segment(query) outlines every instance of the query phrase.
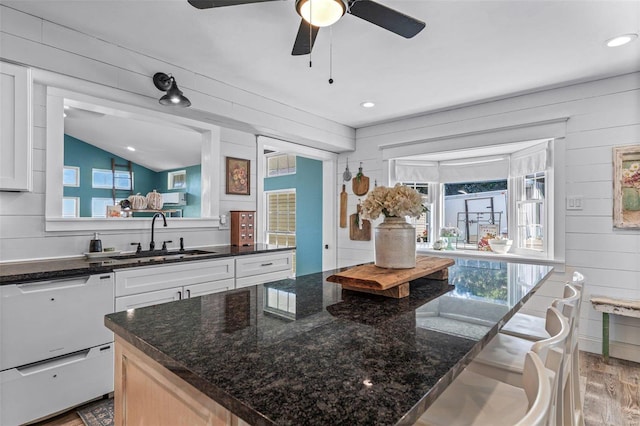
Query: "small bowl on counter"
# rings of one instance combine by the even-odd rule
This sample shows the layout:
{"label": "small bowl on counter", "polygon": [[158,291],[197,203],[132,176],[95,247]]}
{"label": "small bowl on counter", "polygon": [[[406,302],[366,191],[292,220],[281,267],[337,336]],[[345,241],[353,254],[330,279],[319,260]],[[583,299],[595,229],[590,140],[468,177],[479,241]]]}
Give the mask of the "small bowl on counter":
{"label": "small bowl on counter", "polygon": [[513,240],[505,239],[491,239],[488,241],[492,251],[498,254],[506,254],[510,249],[513,243]]}

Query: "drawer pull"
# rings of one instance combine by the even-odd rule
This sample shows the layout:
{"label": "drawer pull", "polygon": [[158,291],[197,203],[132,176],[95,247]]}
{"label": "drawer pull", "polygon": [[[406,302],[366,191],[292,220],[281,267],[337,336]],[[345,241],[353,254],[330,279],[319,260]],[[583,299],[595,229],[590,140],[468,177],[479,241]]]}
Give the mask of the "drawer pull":
{"label": "drawer pull", "polygon": [[104,275],[106,276],[100,276],[100,280],[108,279],[112,276],[108,275]]}
{"label": "drawer pull", "polygon": [[70,354],[54,358],[50,360],[42,361],[23,366],[16,369],[22,376],[26,376],[60,367],[87,359],[90,349],[78,351]]}
{"label": "drawer pull", "polygon": [[269,266],[273,265],[273,262],[268,262],[270,263],[265,263],[261,264],[262,267]]}

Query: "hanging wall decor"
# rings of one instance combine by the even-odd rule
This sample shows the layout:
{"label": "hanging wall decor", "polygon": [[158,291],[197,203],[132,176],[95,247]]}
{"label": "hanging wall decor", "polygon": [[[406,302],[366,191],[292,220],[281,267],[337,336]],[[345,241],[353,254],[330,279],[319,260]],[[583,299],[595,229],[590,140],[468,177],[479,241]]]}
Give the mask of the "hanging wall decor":
{"label": "hanging wall decor", "polygon": [[614,171],[613,182],[614,186],[613,213],[613,225],[617,228],[631,228],[640,229],[640,144],[626,146],[614,147],[613,151],[614,157]]}
{"label": "hanging wall decor", "polygon": [[250,160],[228,157],[226,157],[226,194],[250,195]]}
{"label": "hanging wall decor", "polygon": [[371,224],[370,220],[364,219],[362,216],[362,207],[360,203],[358,203],[357,210],[355,214],[350,215],[349,220],[349,232],[350,240],[361,241],[370,241],[372,232],[371,231]]}
{"label": "hanging wall decor", "polygon": [[362,196],[366,194],[369,190],[369,177],[364,176],[362,169],[362,162],[360,162],[360,166],[356,175],[352,181],[352,188],[355,195]]}

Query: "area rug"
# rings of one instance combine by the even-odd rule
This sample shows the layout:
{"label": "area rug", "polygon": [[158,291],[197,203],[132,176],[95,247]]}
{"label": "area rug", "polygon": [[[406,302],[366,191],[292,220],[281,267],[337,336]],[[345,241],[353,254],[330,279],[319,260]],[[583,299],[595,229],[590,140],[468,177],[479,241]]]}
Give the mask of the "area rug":
{"label": "area rug", "polygon": [[114,411],[113,398],[103,399],[77,410],[77,414],[81,417],[86,426],[114,426]]}

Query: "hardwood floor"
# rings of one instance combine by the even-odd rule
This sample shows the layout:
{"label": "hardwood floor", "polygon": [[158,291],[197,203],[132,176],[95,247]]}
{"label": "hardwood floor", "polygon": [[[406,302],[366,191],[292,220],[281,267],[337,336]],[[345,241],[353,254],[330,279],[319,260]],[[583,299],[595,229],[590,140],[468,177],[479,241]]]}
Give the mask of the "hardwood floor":
{"label": "hardwood floor", "polygon": [[601,356],[580,352],[580,367],[581,375],[587,378],[584,399],[585,426],[625,426],[640,425],[640,364],[611,358],[609,364],[605,364]]}
{"label": "hardwood floor", "polygon": [[[584,392],[585,426],[640,426],[640,364],[611,358],[609,364],[605,364],[601,356],[588,353],[580,352],[580,369]],[[73,409],[54,418],[37,424],[41,426],[84,426],[83,422]]]}

